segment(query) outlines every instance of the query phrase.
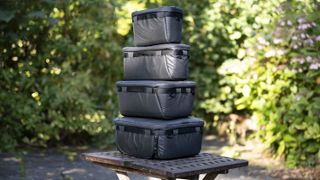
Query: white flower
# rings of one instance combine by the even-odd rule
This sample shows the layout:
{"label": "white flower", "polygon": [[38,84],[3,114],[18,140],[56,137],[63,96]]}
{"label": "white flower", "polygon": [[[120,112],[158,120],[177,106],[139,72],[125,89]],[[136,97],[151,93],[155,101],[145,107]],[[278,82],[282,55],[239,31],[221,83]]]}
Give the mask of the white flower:
{"label": "white flower", "polygon": [[267,52],[266,52],[264,56],[267,58],[269,58],[273,56],[275,56],[276,52],[276,51],[272,49],[270,50]]}
{"label": "white flower", "polygon": [[315,38],[316,41],[320,41],[320,35]]}
{"label": "white flower", "polygon": [[305,60],[302,58],[300,58],[299,61],[300,64],[304,64]]}
{"label": "white flower", "polygon": [[303,64],[305,62],[304,58],[299,57],[295,57],[290,60],[294,63],[298,63]]}
{"label": "white flower", "polygon": [[310,24],[314,27],[316,27],[317,26],[315,22],[313,22]]}
{"label": "white flower", "polygon": [[274,38],[273,41],[275,44],[278,44],[282,42],[283,40],[280,38]]}
{"label": "white flower", "polygon": [[298,45],[296,44],[294,44],[293,47],[293,49],[298,49]]}
{"label": "white flower", "polygon": [[285,53],[285,51],[281,49],[277,50],[277,55],[280,56],[284,55]]}
{"label": "white flower", "polygon": [[287,25],[292,26],[292,23],[289,19],[287,22]]}
{"label": "white flower", "polygon": [[298,36],[294,35],[293,37],[292,35],[292,40],[298,40]]}
{"label": "white flower", "polygon": [[308,29],[312,27],[311,24],[305,23],[306,24],[302,24],[298,26],[299,31],[300,30],[304,30]]}
{"label": "white flower", "polygon": [[313,64],[312,63],[309,67],[310,70],[312,70],[316,69],[315,65]]}
{"label": "white flower", "polygon": [[307,56],[306,59],[307,62],[312,62],[312,57],[311,56]]}
{"label": "white flower", "polygon": [[269,41],[268,43],[263,37],[258,37],[258,42],[262,44],[263,45],[269,45]]}
{"label": "white flower", "polygon": [[295,57],[290,60],[293,62],[298,62],[300,60],[296,57]]}
{"label": "white flower", "polygon": [[280,24],[280,26],[285,26],[285,22],[283,21],[281,21]]}
{"label": "white flower", "polygon": [[263,49],[263,46],[259,45],[255,46],[258,47],[256,48],[260,50]]}
{"label": "white flower", "polygon": [[247,53],[251,56],[255,56],[255,51],[254,50],[250,48],[251,49],[248,49]]}
{"label": "white flower", "polygon": [[306,19],[303,17],[302,17],[298,19],[298,23],[300,24],[304,24],[302,23],[306,22]]}
{"label": "white flower", "polygon": [[310,23],[306,25],[308,29],[309,28],[312,28],[312,25]]}
{"label": "white flower", "polygon": [[313,40],[312,39],[308,39],[304,41],[305,46],[306,45],[313,46],[314,44]]}
{"label": "white flower", "polygon": [[311,64],[309,68],[309,69],[314,70],[315,70],[319,69],[320,65],[320,63],[315,63],[317,64]]}

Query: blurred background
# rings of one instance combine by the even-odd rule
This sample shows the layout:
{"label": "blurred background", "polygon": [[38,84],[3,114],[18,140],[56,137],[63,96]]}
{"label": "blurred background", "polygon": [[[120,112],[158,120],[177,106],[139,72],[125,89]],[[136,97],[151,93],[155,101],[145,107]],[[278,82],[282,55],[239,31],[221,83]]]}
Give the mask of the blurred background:
{"label": "blurred background", "polygon": [[[131,12],[144,9],[168,5],[181,7],[184,11],[183,43],[191,45],[191,54],[189,66],[190,79],[197,82],[197,96],[193,115],[203,118],[206,123],[206,134],[223,139],[232,147],[244,145],[249,141],[258,141],[271,154],[270,158],[278,158],[286,168],[301,167],[314,167],[319,165],[320,151],[320,0],[294,0],[290,1],[278,0],[263,1],[255,0],[190,0],[186,1],[154,0],[134,0],[130,1],[120,0],[25,0],[19,1],[1,0],[0,8],[0,152],[15,152],[29,147],[50,148],[69,146],[87,146],[102,149],[114,148],[114,131],[112,120],[119,115],[115,86],[115,82],[123,78],[122,55],[122,47],[133,46],[133,36],[131,20]],[[234,151],[230,156],[238,156]]]}

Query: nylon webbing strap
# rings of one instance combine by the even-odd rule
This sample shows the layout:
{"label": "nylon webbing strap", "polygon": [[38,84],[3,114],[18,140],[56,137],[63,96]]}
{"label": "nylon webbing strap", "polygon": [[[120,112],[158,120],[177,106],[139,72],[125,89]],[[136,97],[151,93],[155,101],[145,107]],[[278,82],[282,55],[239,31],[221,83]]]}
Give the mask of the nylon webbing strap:
{"label": "nylon webbing strap", "polygon": [[181,20],[183,16],[182,13],[176,12],[157,12],[155,13],[149,13],[133,16],[132,19],[133,22],[137,20],[141,20],[148,19],[157,18],[170,17],[174,17],[178,19],[176,20]]}
{"label": "nylon webbing strap", "polygon": [[118,131],[133,132],[131,133],[142,134],[147,134],[151,135],[152,133],[153,132],[149,129],[145,129],[136,127],[126,126],[121,126],[117,125],[116,128]]}
{"label": "nylon webbing strap", "polygon": [[195,88],[193,87],[188,88],[184,87],[185,88],[167,88],[159,89],[155,92],[166,94],[170,94],[181,93],[189,93],[194,94],[195,92]]}
{"label": "nylon webbing strap", "polygon": [[[163,135],[176,135],[180,134],[195,133],[202,133],[203,128],[201,127],[183,127],[185,128],[180,128],[168,130],[164,131]],[[149,129],[135,127],[129,126],[125,126],[117,125],[116,128],[119,131],[130,132],[138,134],[143,134],[154,135],[155,133],[155,132]]]}
{"label": "nylon webbing strap", "polygon": [[191,133],[200,132],[198,133],[202,132],[202,128],[200,127],[184,127],[186,128],[181,128],[169,130],[165,131],[165,135],[171,135],[184,134]]}
{"label": "nylon webbing strap", "polygon": [[152,56],[169,55],[173,55],[184,56],[188,56],[188,51],[186,50],[160,50],[156,51],[144,51],[128,52],[124,52],[124,58],[133,57],[148,56]]}
{"label": "nylon webbing strap", "polygon": [[195,94],[195,87],[191,87],[173,88],[160,88],[144,87],[138,86],[122,87],[118,86],[117,89],[118,92],[127,92],[144,93],[154,93],[169,94],[184,93],[188,93]]}

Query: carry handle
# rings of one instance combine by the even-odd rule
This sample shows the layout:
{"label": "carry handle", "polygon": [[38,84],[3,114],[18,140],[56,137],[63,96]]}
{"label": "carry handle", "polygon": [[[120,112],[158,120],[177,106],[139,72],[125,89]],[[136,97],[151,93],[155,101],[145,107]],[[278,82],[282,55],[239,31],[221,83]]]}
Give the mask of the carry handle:
{"label": "carry handle", "polygon": [[117,88],[118,93],[119,92],[126,92],[143,93],[153,93],[170,94],[187,93],[195,94],[195,87],[189,87],[171,88],[166,88],[150,87],[132,86],[123,87],[119,86]]}
{"label": "carry handle", "polygon": [[128,52],[124,52],[123,56],[125,57],[123,58],[130,58],[144,56],[155,56],[168,55],[183,56],[187,56],[189,59],[189,51],[187,50],[155,50],[157,51],[151,50],[146,50],[148,51],[144,51]]}
{"label": "carry handle", "polygon": [[142,14],[134,16],[132,16],[132,22],[138,21],[139,20],[143,20],[157,18],[170,17],[174,17],[178,20],[181,21],[183,17],[183,14],[178,12],[153,12],[155,13],[150,13]]}
{"label": "carry handle", "polygon": [[[144,128],[134,127],[130,126],[116,125],[116,129],[119,131],[130,132],[140,134],[157,135],[161,135],[158,130],[153,130]],[[195,127],[186,127],[178,128],[167,130],[165,130],[163,134],[169,136],[182,134],[195,133],[202,133],[203,129],[203,127],[199,126]]]}

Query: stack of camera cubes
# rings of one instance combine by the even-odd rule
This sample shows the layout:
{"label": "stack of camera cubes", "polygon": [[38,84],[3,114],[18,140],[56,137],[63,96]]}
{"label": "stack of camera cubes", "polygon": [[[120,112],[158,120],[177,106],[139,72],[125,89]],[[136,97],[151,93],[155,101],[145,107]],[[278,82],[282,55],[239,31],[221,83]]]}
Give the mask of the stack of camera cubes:
{"label": "stack of camera cubes", "polygon": [[135,47],[127,47],[123,48],[124,63],[124,81],[117,81],[117,90],[119,101],[120,112],[124,117],[114,119],[116,130],[116,144],[118,149],[121,153],[139,158],[156,159],[170,159],[193,156],[200,152],[203,132],[203,121],[195,117],[191,116],[196,87],[195,82],[187,80],[188,76],[189,46],[181,43],[183,13],[181,9],[177,7],[160,7],[162,8],[150,9],[132,13],[132,18],[134,34],[134,41]]}

